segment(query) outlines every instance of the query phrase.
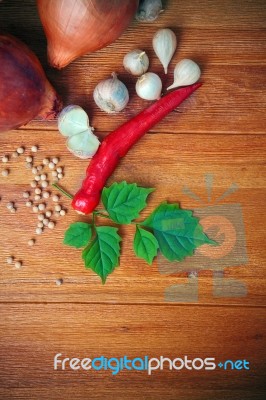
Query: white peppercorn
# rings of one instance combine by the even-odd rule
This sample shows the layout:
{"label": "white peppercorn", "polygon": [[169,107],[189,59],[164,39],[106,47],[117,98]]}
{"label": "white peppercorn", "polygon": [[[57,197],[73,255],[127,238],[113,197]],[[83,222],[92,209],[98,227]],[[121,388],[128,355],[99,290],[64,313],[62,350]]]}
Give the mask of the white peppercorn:
{"label": "white peppercorn", "polygon": [[16,150],[18,154],[23,154],[25,150],[24,147],[18,147],[20,148],[16,148],[18,149]]}
{"label": "white peppercorn", "polygon": [[7,156],[3,156],[2,158],[2,162],[5,163],[7,163],[9,161],[9,157]]}
{"label": "white peppercorn", "polygon": [[48,182],[46,181],[42,181],[41,184],[42,189],[43,188],[47,188],[48,186]]}
{"label": "white peppercorn", "polygon": [[7,177],[9,175],[9,171],[10,170],[6,169],[2,171],[2,176]]}
{"label": "white peppercorn", "polygon": [[50,193],[46,191],[44,191],[43,194],[43,198],[48,199],[50,197]]}
{"label": "white peppercorn", "polygon": [[7,209],[12,210],[10,209],[14,208],[14,202],[8,202],[6,206]]}
{"label": "white peppercorn", "polygon": [[48,165],[50,161],[49,158],[44,158],[43,161],[43,165]]}
{"label": "white peppercorn", "polygon": [[8,256],[6,260],[7,264],[12,264],[14,260],[14,257],[10,256],[9,257]]}
{"label": "white peppercorn", "polygon": [[55,164],[53,162],[49,162],[48,166],[50,170],[51,169],[54,169],[55,168]]}
{"label": "white peppercorn", "polygon": [[32,188],[36,188],[37,187],[37,183],[34,181],[33,180],[30,184],[30,185]]}
{"label": "white peppercorn", "polygon": [[53,163],[56,164],[59,162],[59,158],[58,157],[54,157],[52,160]]}
{"label": "white peppercorn", "polygon": [[33,157],[31,156],[27,156],[26,158],[26,162],[31,163],[32,163],[33,159]]}
{"label": "white peppercorn", "polygon": [[39,214],[38,216],[38,220],[41,221],[43,221],[45,217],[44,214]]}
{"label": "white peppercorn", "polygon": [[21,269],[22,263],[21,261],[20,261],[16,261],[15,264],[15,268],[19,269],[20,267]]}

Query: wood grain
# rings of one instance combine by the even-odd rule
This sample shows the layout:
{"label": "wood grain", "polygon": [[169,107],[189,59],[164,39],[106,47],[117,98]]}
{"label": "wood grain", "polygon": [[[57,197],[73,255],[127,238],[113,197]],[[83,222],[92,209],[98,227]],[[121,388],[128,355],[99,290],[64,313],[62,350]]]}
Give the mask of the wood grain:
{"label": "wood grain", "polygon": [[[200,275],[200,294],[199,299],[201,303],[240,304],[265,304],[265,295],[264,286],[260,284],[265,281],[263,264],[265,259],[264,232],[264,222],[257,208],[263,208],[265,201],[265,151],[265,136],[252,136],[252,147],[250,136],[228,135],[212,136],[204,135],[183,135],[167,134],[163,142],[160,134],[149,134],[140,141],[123,160],[109,182],[125,180],[156,189],[150,200],[149,205],[142,215],[147,216],[158,204],[166,199],[172,202],[179,201],[183,208],[192,209],[216,204],[216,200],[235,182],[239,188],[235,193],[221,201],[219,205],[241,204],[245,228],[247,252],[249,260],[245,265],[238,261],[237,254],[226,270],[226,278],[238,279],[247,285],[248,295],[242,298],[223,298],[217,299],[212,297],[213,273],[214,265],[210,264]],[[158,269],[158,263],[151,268],[135,257],[132,246],[135,227],[122,227],[121,232],[124,238],[121,265],[109,279],[106,286],[99,285],[99,278],[84,269],[80,251],[63,246],[62,242],[64,231],[73,220],[88,220],[88,217],[81,218],[71,209],[68,199],[62,200],[69,211],[67,216],[59,221],[55,230],[46,232],[43,236],[37,238],[36,246],[30,250],[26,243],[34,234],[36,223],[36,215],[29,209],[25,207],[25,201],[22,197],[23,190],[29,189],[29,183],[32,178],[32,173],[24,168],[24,156],[17,161],[9,162],[10,174],[8,178],[0,177],[0,191],[3,198],[0,213],[4,240],[0,243],[1,253],[7,256],[11,254],[20,257],[24,262],[23,268],[19,271],[3,265],[0,296],[1,301],[63,301],[152,303],[163,302],[165,290],[176,283],[183,283],[187,281],[186,268],[181,278],[176,275],[162,275]],[[72,193],[76,191],[85,171],[88,161],[76,160],[73,164],[73,158],[64,145],[64,140],[56,131],[45,132],[45,137],[49,138],[47,145],[43,139],[44,132],[20,131],[20,136],[4,146],[10,151],[21,143],[40,144],[40,149],[35,160],[38,165],[44,157],[61,154],[61,164],[65,166],[66,176],[62,182],[63,186]],[[213,174],[212,200],[208,204],[205,176],[209,173]],[[8,200],[15,200],[19,210],[13,215],[4,207]],[[184,194],[184,187],[188,187],[202,199],[200,203]],[[54,283],[57,277],[63,277],[65,284],[59,288]],[[2,143],[6,143],[10,134],[3,134],[1,138]],[[50,143],[54,143],[52,153],[49,148]],[[48,208],[54,207],[50,200]],[[57,257],[63,253],[66,257]]]}
{"label": "wood grain", "polygon": [[[257,308],[205,307],[201,308],[188,306],[178,307],[158,306],[154,307],[137,305],[125,306],[89,305],[70,305],[32,304],[30,305],[1,305],[0,337],[1,353],[0,363],[5,365],[0,378],[1,386],[0,393],[7,398],[34,399],[84,398],[142,399],[155,400],[163,398],[168,399],[202,399],[206,398],[219,399],[233,399],[236,394],[248,399],[261,399],[265,389],[263,357],[265,353],[263,346],[263,338],[265,334],[265,309]],[[64,357],[93,358],[103,355],[107,357],[122,357],[126,354],[129,358],[142,357],[148,354],[149,358],[164,356],[172,359],[186,355],[192,359],[198,357],[214,357],[217,363],[229,359],[245,359],[250,361],[250,370],[240,371],[190,371],[186,370],[176,371],[155,371],[149,376],[146,371],[124,371],[113,377],[110,371],[53,371],[53,360],[56,353],[61,353]]]}
{"label": "wood grain", "polygon": [[[37,14],[34,0],[23,1],[23,11],[18,1],[10,0],[0,4],[0,26],[25,41],[38,55],[49,78],[63,98],[65,104],[79,104],[88,111],[92,123],[98,131],[110,131],[150,104],[149,102],[140,100],[135,93],[135,78],[129,76],[123,69],[122,61],[125,54],[138,46],[146,50],[150,58],[150,69],[161,76],[165,89],[172,83],[174,66],[181,58],[191,58],[198,62],[202,70],[202,80],[204,84],[201,90],[181,107],[182,115],[177,124],[174,113],[167,117],[162,123],[158,124],[155,131],[165,132],[214,133],[264,133],[266,124],[265,110],[266,106],[264,91],[266,80],[265,66],[266,54],[266,37],[265,33],[266,9],[264,2],[256,0],[252,2],[240,0],[223,2],[206,0],[199,4],[195,0],[188,2],[170,0],[166,2],[166,10],[156,24],[139,24],[135,21],[121,38],[107,48],[92,54],[84,56],[60,72],[48,67],[46,56],[46,44],[42,28]],[[99,81],[108,77],[115,70],[129,88],[131,95],[128,107],[121,114],[109,116],[99,110],[92,99],[93,90]],[[178,36],[178,48],[169,69],[169,73],[166,77],[152,47],[152,38],[157,29],[165,26],[172,27]],[[27,128],[40,129],[56,129],[56,122],[33,121]]]}
{"label": "wood grain", "polygon": [[[62,238],[70,222],[88,218],[78,216],[70,207],[68,199],[60,200],[69,213],[57,221],[56,228],[39,237],[34,248],[28,248],[27,241],[34,236],[36,217],[26,206],[21,192],[28,189],[33,174],[25,168],[24,155],[0,167],[10,169],[10,174],[6,179],[0,174],[0,216],[1,226],[0,261],[0,400],[108,399],[175,400],[260,400],[265,398],[265,214],[266,196],[265,192],[266,64],[266,9],[264,0],[239,0],[165,1],[165,11],[154,24],[141,24],[133,21],[130,27],[115,43],[96,53],[83,56],[61,71],[56,71],[47,65],[45,36],[38,17],[35,0],[2,0],[0,4],[0,28],[20,38],[37,54],[49,79],[60,94],[65,104],[79,104],[87,110],[92,124],[100,138],[150,104],[135,95],[135,79],[126,74],[122,66],[123,55],[132,49],[141,47],[146,50],[151,62],[150,69],[161,76],[165,88],[171,83],[175,64],[182,58],[191,58],[198,62],[202,70],[202,87],[177,110],[169,115],[138,143],[122,161],[108,183],[124,180],[156,188],[142,217],[146,216],[162,201],[180,202],[182,208],[193,209],[200,218],[215,206],[219,216],[225,208],[234,222],[242,248],[246,248],[247,259],[238,251],[232,252],[226,265],[208,259],[196,279],[193,258],[174,272],[160,258],[150,267],[134,256],[132,248],[134,227],[123,227],[120,232],[124,239],[120,265],[103,286],[96,275],[84,269],[79,251],[63,246]],[[247,359],[251,367],[249,371],[182,371],[177,374],[172,371],[156,371],[150,377],[144,372],[123,372],[113,377],[110,372],[53,371],[53,356],[59,352],[72,357],[98,356],[133,357],[148,355],[152,357],[215,357],[217,361]],[[79,188],[88,162],[73,158],[66,150],[64,138],[58,134],[56,123],[36,119],[23,128],[0,135],[1,155],[10,154],[20,145],[26,146],[40,145],[34,161],[39,165],[45,156],[59,156],[65,169],[64,188],[73,194]],[[100,111],[91,99],[94,86],[114,70],[127,85],[130,92],[130,105],[120,114],[109,116]],[[178,47],[166,77],[151,45],[153,35],[160,27],[171,27],[178,37]],[[18,270],[4,261],[10,254],[23,261],[23,267]],[[16,201],[17,214],[10,214],[6,208],[7,201]],[[229,282],[234,291],[221,297],[221,286]],[[239,284],[244,285],[248,293],[235,297]],[[223,194],[233,185],[238,188],[223,199]],[[214,229],[207,233],[215,239],[218,232]],[[205,182],[213,178],[212,192]],[[61,286],[55,285],[58,278],[64,279]],[[232,216],[232,210],[237,210],[237,216]],[[49,200],[48,209],[54,207]]]}

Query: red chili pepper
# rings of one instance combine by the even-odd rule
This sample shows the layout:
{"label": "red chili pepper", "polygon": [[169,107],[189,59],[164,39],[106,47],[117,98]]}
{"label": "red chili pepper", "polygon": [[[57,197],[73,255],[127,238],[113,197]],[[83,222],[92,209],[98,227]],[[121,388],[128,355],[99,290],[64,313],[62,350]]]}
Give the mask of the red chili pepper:
{"label": "red chili pepper", "polygon": [[133,145],[148,131],[157,123],[178,106],[197,89],[201,86],[201,82],[176,90],[166,95],[124,124],[115,130],[104,139],[99,149],[91,161],[87,169],[85,178],[80,189],[73,198],[72,205],[75,210],[84,214],[88,214],[94,210],[100,201],[101,192],[107,180],[113,172],[119,162],[120,158],[124,157]]}

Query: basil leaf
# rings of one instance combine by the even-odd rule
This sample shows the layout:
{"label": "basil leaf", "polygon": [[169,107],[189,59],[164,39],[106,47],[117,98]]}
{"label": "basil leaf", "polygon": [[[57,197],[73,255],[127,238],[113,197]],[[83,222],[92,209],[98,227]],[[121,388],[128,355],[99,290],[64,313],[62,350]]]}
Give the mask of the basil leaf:
{"label": "basil leaf", "polygon": [[139,217],[139,213],[147,206],[146,200],[148,196],[155,189],[138,187],[136,183],[130,184],[124,181],[122,182],[113,184],[109,187],[103,189],[102,196],[102,201],[111,219],[115,222],[121,224],[129,224],[133,220]]}
{"label": "basil leaf", "polygon": [[72,223],[69,228],[65,233],[63,244],[70,246],[77,248],[80,248],[86,246],[90,240],[92,235],[92,227],[90,224],[82,222],[75,222],[77,223]]}
{"label": "basil leaf", "polygon": [[159,247],[157,239],[156,239],[152,233],[138,226],[137,225],[134,240],[134,249],[136,256],[145,260],[151,265],[155,256],[157,255],[157,252]]}
{"label": "basil leaf", "polygon": [[170,261],[178,260],[179,262],[188,256],[192,256],[196,248],[204,244],[209,244],[216,245],[216,242],[208,238],[199,222],[199,219],[193,216],[192,211],[179,209],[181,208],[176,204],[161,203],[155,210],[146,220],[140,224],[153,230],[153,232],[158,242],[160,251]]}
{"label": "basil leaf", "polygon": [[120,245],[121,237],[117,234],[118,229],[113,227],[106,226],[95,227],[96,235],[92,242],[85,248],[82,254],[82,257],[85,263],[85,267],[92,269],[95,273],[101,277],[103,283],[105,283],[107,276],[117,267],[119,263],[120,251]]}

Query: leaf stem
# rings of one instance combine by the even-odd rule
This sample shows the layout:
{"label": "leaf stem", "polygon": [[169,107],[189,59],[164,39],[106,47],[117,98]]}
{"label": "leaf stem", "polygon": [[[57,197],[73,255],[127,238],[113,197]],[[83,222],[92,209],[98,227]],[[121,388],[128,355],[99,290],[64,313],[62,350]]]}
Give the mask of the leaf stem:
{"label": "leaf stem", "polygon": [[105,214],[100,211],[95,210],[93,213],[95,215],[105,218],[110,219],[109,215]]}
{"label": "leaf stem", "polygon": [[95,213],[96,215],[95,210],[92,215],[92,223],[93,229],[95,226]]}
{"label": "leaf stem", "polygon": [[64,190],[62,187],[55,183],[53,183],[52,186],[54,187],[64,195],[69,198],[72,199],[73,199],[73,196]]}

